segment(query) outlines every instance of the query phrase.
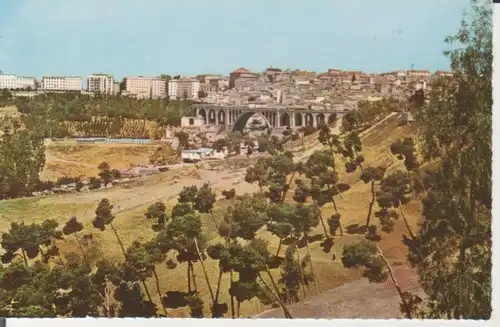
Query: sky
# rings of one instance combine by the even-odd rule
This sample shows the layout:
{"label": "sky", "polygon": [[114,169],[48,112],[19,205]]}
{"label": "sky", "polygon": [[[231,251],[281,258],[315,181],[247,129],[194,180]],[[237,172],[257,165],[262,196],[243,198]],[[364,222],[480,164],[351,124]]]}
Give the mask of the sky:
{"label": "sky", "polygon": [[121,79],[126,76],[191,75],[207,73],[227,74],[242,66],[254,71],[264,71],[268,66],[324,72],[331,68],[366,71],[376,73],[410,68],[436,70],[449,68],[449,61],[442,53],[448,46],[443,42],[446,36],[454,35],[459,27],[463,11],[468,8],[469,0],[266,0],[0,0],[0,68],[3,72],[25,76],[70,75],[86,76],[93,73],[104,72]]}

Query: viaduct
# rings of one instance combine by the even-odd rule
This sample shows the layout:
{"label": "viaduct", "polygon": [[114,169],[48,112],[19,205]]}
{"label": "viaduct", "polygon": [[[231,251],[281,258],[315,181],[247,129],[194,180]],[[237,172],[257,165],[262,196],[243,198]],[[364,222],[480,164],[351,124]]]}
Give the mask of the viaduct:
{"label": "viaduct", "polygon": [[266,123],[270,128],[284,128],[288,127],[295,129],[308,125],[317,127],[324,123],[329,123],[343,115],[345,111],[330,109],[312,109],[301,107],[283,107],[261,106],[225,106],[205,104],[195,104],[193,107],[194,114],[199,117],[203,118],[205,125],[223,125],[227,131],[243,131],[249,119],[255,114],[259,115]]}

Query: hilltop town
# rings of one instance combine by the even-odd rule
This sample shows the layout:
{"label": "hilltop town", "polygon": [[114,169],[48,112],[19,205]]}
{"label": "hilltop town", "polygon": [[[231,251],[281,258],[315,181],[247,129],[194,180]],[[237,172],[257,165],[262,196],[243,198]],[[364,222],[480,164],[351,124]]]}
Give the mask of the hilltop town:
{"label": "hilltop town", "polygon": [[39,81],[32,77],[24,77],[0,73],[0,89],[14,90],[18,96],[31,96],[42,93],[57,92],[82,92],[86,94],[98,94],[120,95],[143,99],[147,98],[158,99],[166,98],[181,100],[193,100],[199,102],[219,105],[236,106],[250,104],[290,106],[315,106],[342,110],[355,108],[357,101],[380,97],[406,98],[415,90],[427,88],[430,81],[437,77],[452,76],[453,72],[441,71],[431,72],[427,70],[405,70],[375,74],[335,69],[322,73],[268,67],[264,72],[252,72],[245,68],[236,69],[227,76],[212,74],[201,74],[194,77],[162,75],[158,77],[128,76],[117,82],[111,74],[94,74],[87,77],[85,89],[83,85],[83,78],[76,76],[45,76]]}

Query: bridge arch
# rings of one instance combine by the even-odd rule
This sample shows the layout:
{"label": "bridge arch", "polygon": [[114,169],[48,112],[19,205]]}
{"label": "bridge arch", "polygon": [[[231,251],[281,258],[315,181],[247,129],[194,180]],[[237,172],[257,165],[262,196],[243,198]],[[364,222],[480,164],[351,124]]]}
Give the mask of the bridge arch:
{"label": "bridge arch", "polygon": [[317,126],[320,126],[326,123],[325,119],[325,115],[323,113],[319,113],[318,115],[317,113],[316,120]]}
{"label": "bridge arch", "polygon": [[285,113],[281,113],[279,119],[279,126],[282,127],[292,127],[290,126],[291,122],[290,115],[288,113],[284,112]]}
{"label": "bridge arch", "polygon": [[314,126],[314,118],[312,114],[310,113],[306,113],[304,118],[305,122],[304,126]]}
{"label": "bridge arch", "polygon": [[303,118],[302,113],[295,113],[294,116],[295,126],[299,126],[302,127],[303,125]]}
{"label": "bridge arch", "polygon": [[214,109],[210,109],[208,115],[208,123],[211,124],[215,124],[217,121],[216,113]]}
{"label": "bridge arch", "polygon": [[334,123],[337,119],[338,118],[336,113],[331,113],[328,117],[328,121],[326,122],[330,125]]}
{"label": "bridge arch", "polygon": [[246,125],[248,121],[252,116],[257,115],[263,119],[267,125],[268,129],[271,125],[268,120],[262,113],[258,112],[245,112],[235,119],[234,124],[233,123],[232,131],[236,131],[243,132]]}
{"label": "bridge arch", "polygon": [[226,116],[226,112],[223,110],[219,110],[218,114],[217,115],[217,123],[221,125],[224,124],[225,124],[227,118]]}
{"label": "bridge arch", "polygon": [[202,108],[198,110],[197,116],[202,117],[204,121],[204,124],[207,124],[208,122],[207,117],[208,119],[205,109]]}

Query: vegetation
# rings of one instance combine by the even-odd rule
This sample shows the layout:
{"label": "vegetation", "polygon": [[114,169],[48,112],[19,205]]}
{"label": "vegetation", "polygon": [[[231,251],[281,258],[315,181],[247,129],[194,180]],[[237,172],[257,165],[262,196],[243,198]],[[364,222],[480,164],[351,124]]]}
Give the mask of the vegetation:
{"label": "vegetation", "polygon": [[22,123],[29,129],[37,132],[45,137],[66,137],[71,136],[94,137],[113,137],[156,138],[162,134],[158,131],[153,131],[152,136],[148,126],[148,122],[155,122],[157,127],[172,126],[179,126],[181,117],[187,114],[190,102],[184,101],[155,100],[151,99],[145,100],[118,96],[98,95],[92,96],[75,93],[53,94],[43,94],[32,97],[12,97],[7,91],[0,99],[0,104],[15,105],[22,115]]}
{"label": "vegetation", "polygon": [[7,199],[30,195],[39,185],[40,181],[39,176],[45,163],[45,148],[43,139],[40,135],[27,130],[16,130],[14,126],[8,126],[12,124],[4,124],[3,134],[0,137],[0,199]]}
{"label": "vegetation", "polygon": [[[83,244],[83,223],[73,216],[61,228],[53,218],[37,223],[12,222],[1,238],[2,253],[0,272],[0,313],[5,317],[157,317],[172,316],[174,310],[184,308],[193,317],[241,317],[241,304],[254,299],[280,309],[286,318],[292,319],[291,304],[319,291],[311,245],[319,241],[325,253],[330,253],[335,241],[342,246],[342,263],[345,268],[360,269],[363,277],[374,283],[390,281],[399,295],[401,313],[407,318],[489,319],[491,312],[491,48],[491,7],[474,1],[472,22],[464,23],[457,36],[449,41],[459,41],[464,47],[449,52],[455,78],[435,81],[428,101],[417,101],[420,95],[411,98],[409,105],[417,120],[418,134],[386,145],[386,150],[400,160],[400,167],[387,167],[364,157],[368,147],[359,133],[368,125],[362,116],[354,113],[344,116],[340,135],[335,135],[327,125],[320,126],[317,139],[323,146],[301,163],[284,149],[280,141],[270,138],[258,145],[268,154],[260,157],[255,165],[247,167],[245,181],[258,185],[260,192],[253,194],[239,194],[235,189],[223,190],[224,202],[230,204],[222,212],[215,210],[217,197],[210,185],[184,187],[172,209],[162,202],[151,203],[141,218],[151,223],[153,236],[127,245],[124,241],[113,204],[106,197],[97,204],[92,224],[97,233],[110,229],[123,260],[91,259]],[[43,144],[39,135],[30,130],[6,129],[1,139],[0,166],[2,170],[0,189],[4,198],[20,195],[36,185],[43,160]],[[394,231],[399,219],[404,233],[402,241],[408,249],[408,261],[418,272],[422,286],[428,296],[422,298],[405,290],[380,241]],[[346,180],[362,181],[370,186],[368,203],[359,202],[360,211],[367,210],[366,223],[356,231],[357,237],[345,237],[351,226],[345,227],[346,208],[339,205],[343,195],[350,187]],[[185,269],[186,284],[172,286],[162,282],[157,272],[163,266],[172,269]],[[411,199],[421,199],[423,209],[420,227],[415,230],[406,215]],[[99,178],[91,179],[91,187],[109,183],[118,174],[104,161],[99,166]],[[70,240],[75,240],[81,255],[70,260],[59,253],[59,246]],[[240,148],[241,135],[233,134],[218,144],[234,151]],[[209,274],[208,261],[216,262],[216,275]],[[269,247],[272,237],[276,241],[277,249]],[[201,293],[201,284],[206,285],[207,295]],[[68,183],[73,179],[61,179],[59,184]],[[9,151],[19,154],[19,158],[15,160]],[[229,284],[222,283],[224,275],[230,280]],[[268,240],[263,237],[263,231],[271,235]],[[435,169],[422,170],[432,163]],[[333,214],[325,219],[324,214],[329,210]],[[210,230],[217,235],[209,239]]]}

